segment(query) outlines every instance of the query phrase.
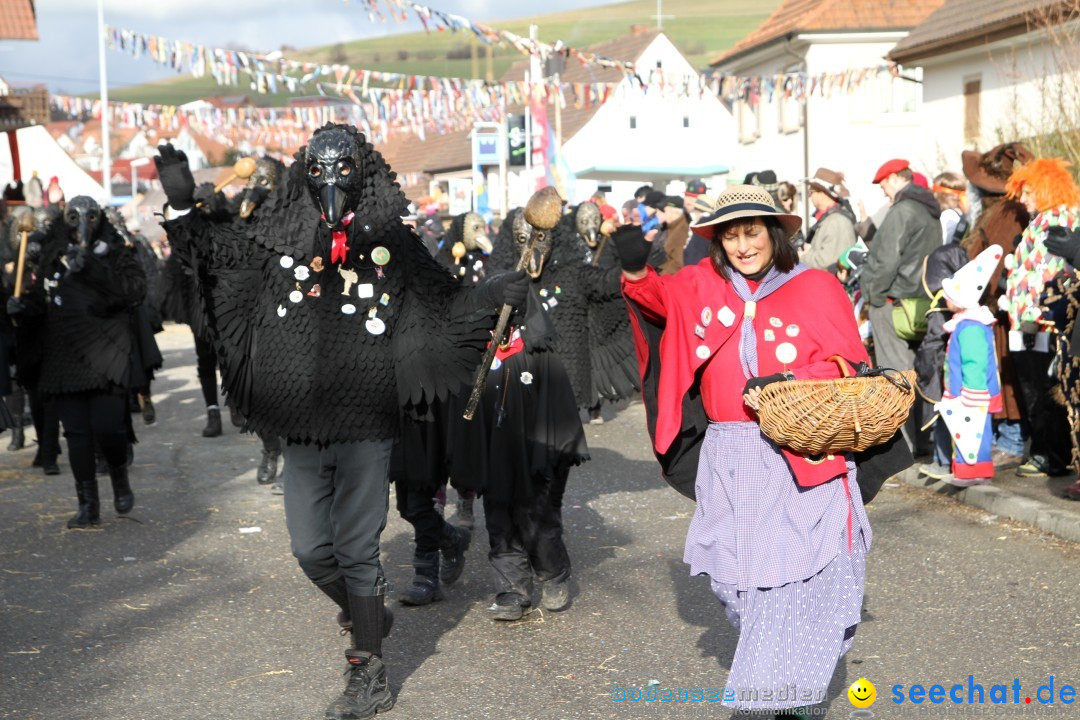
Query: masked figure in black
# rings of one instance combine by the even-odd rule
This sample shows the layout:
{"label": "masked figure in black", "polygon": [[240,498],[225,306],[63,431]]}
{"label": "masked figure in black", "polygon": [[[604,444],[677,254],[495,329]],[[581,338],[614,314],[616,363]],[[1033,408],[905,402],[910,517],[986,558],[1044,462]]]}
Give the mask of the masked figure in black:
{"label": "masked figure in black", "polygon": [[326,709],[331,720],[365,718],[394,705],[381,655],[390,622],[382,600],[387,589],[379,559],[379,538],[387,516],[389,463],[402,412],[428,417],[432,402],[445,400],[468,384],[490,334],[495,310],[502,302],[521,303],[528,285],[522,274],[505,274],[467,290],[436,263],[401,218],[408,204],[387,164],[353,127],[329,124],[316,132],[249,223],[210,223],[192,209],[194,185],[184,155],[164,145],[157,165],[170,205],[165,226],[177,252],[194,271],[198,295],[221,362],[227,403],[244,415],[249,430],[285,438],[283,479],[286,516],[293,552],[307,576],[341,608],[341,620],[351,626],[352,648],[345,652],[349,665],[347,690]]}
{"label": "masked figure in black", "polygon": [[[588,307],[588,344],[591,379],[587,406],[591,424],[602,424],[601,408],[604,401],[615,402],[632,397],[640,390],[640,380],[628,314],[622,297],[591,302]],[[614,248],[600,240],[601,213],[599,207],[589,201],[578,206],[573,213],[575,230],[588,249],[584,259],[586,264],[606,270],[619,265]]]}
{"label": "masked figure in black", "polygon": [[[60,452],[60,422],[56,410],[55,399],[40,392],[38,384],[41,359],[39,349],[26,339],[26,333],[15,327],[10,318],[4,317],[10,334],[5,336],[9,344],[9,360],[14,357],[15,381],[12,394],[7,398],[11,414],[17,420],[9,450],[21,448],[23,443],[21,419],[25,402],[23,392],[28,396],[38,447],[31,465],[41,468],[46,475],[61,474],[57,459]],[[60,213],[56,206],[33,208],[22,206],[13,211],[14,220],[26,223],[28,238],[23,286],[24,291],[30,286],[34,277],[40,273],[41,250],[46,228]],[[21,241],[19,225],[16,221],[8,230],[13,268],[9,278],[5,277],[5,300],[13,294],[16,277],[14,265],[17,261],[18,245]]]}
{"label": "masked figure in black", "polygon": [[[415,576],[399,597],[404,604],[413,606],[426,605],[443,598],[442,586],[454,583],[464,571],[465,553],[469,547],[474,521],[472,509],[476,489],[467,478],[453,478],[461,499],[458,505],[458,526],[447,523],[436,509],[436,504],[445,505],[445,487],[449,479],[450,425],[459,421],[465,406],[465,397],[448,403],[437,403],[432,409],[435,422],[417,422],[407,417],[403,418],[402,435],[391,468],[396,487],[398,513],[414,527],[415,551],[413,561]],[[454,218],[435,259],[444,266],[465,286],[475,286],[484,278],[486,259],[492,248],[482,216],[468,211]]]}
{"label": "masked figure in black", "polygon": [[[495,603],[490,608],[496,620],[518,620],[532,603],[534,579],[542,583],[541,605],[555,612],[568,607],[571,564],[562,536],[561,503],[571,467],[588,459],[588,451],[577,407],[585,404],[575,397],[574,375],[587,388],[590,378],[587,342],[589,305],[619,296],[619,269],[602,270],[585,264],[585,246],[575,229],[573,216],[567,214],[527,259],[526,271],[532,280],[526,306],[515,315],[509,337],[496,354],[479,409],[473,421],[454,423],[450,473],[455,479],[467,478],[481,488],[496,585]],[[504,220],[488,267],[494,268],[514,267],[533,230],[518,209]]]}
{"label": "masked figure in black", "polygon": [[85,528],[100,523],[98,487],[95,475],[94,446],[96,441],[107,460],[117,513],[129,513],[134,503],[127,472],[127,447],[129,440],[128,394],[130,390],[133,345],[132,318],[145,297],[146,279],[133,249],[128,247],[93,199],[81,195],[66,203],[62,216],[49,225],[41,242],[40,258],[29,290],[21,297],[8,299],[8,312],[20,329],[19,346],[40,358],[38,390],[54,398],[66,439],[79,501],[79,513],[67,523],[70,528]]}

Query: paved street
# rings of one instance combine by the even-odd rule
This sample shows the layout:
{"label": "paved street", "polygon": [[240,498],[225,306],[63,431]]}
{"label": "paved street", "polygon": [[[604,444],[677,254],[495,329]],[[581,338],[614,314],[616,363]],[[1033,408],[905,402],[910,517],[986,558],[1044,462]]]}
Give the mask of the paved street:
{"label": "paved street", "polygon": [[[62,456],[63,475],[48,478],[29,466],[34,449],[0,453],[0,718],[145,720],[281,718],[315,720],[342,686],[344,638],[338,637],[332,604],[306,581],[289,552],[281,501],[253,481],[259,443],[230,427],[221,439],[200,438],[204,419],[189,331],[181,325],[158,336],[168,365],[155,385],[159,422],[148,428],[135,418],[139,439],[132,477],[138,503],[130,518],[118,519],[103,487],[103,527],[93,532],[62,529],[75,508],[73,481]],[[566,613],[534,612],[517,624],[496,624],[484,615],[490,602],[485,533],[478,528],[464,575],[442,602],[425,608],[394,607],[397,620],[385,656],[398,701],[388,718],[500,718],[728,717],[715,703],[613,703],[612,689],[648,686],[722,688],[736,640],[704,578],[689,578],[680,556],[693,505],[663,484],[648,448],[641,405],[633,405],[602,426],[587,426],[593,461],[572,474],[564,511],[578,594]],[[853,710],[845,689],[862,675],[878,686],[877,717],[901,717],[889,698],[892,685],[966,683],[969,674],[986,687],[1019,679],[1028,694],[1054,676],[1056,685],[1080,686],[1080,548],[930,493],[893,484],[868,508],[876,539],[868,561],[867,599],[853,652],[841,663],[831,689],[829,717],[844,718]],[[411,530],[392,510],[382,548],[389,579],[401,589],[411,577]],[[1057,706],[1055,717],[1080,716],[1080,705]],[[1033,706],[1019,705],[1009,717],[1028,717]]]}

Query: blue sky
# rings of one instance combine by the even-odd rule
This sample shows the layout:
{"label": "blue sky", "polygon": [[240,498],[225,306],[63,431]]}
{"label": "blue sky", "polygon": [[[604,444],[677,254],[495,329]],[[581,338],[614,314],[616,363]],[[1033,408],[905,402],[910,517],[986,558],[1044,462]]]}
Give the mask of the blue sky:
{"label": "blue sky", "polygon": [[[284,45],[305,47],[421,29],[415,21],[405,24],[371,22],[355,0],[347,4],[341,0],[104,0],[106,22],[118,27],[211,46],[225,47],[234,44],[256,50],[270,51]],[[0,42],[0,75],[12,83],[46,83],[54,93],[76,94],[97,91],[96,0],[36,0],[40,42]],[[596,5],[588,0],[431,0],[429,7],[485,22]],[[106,52],[110,87],[119,87],[174,75],[145,60],[137,61],[113,51]]]}

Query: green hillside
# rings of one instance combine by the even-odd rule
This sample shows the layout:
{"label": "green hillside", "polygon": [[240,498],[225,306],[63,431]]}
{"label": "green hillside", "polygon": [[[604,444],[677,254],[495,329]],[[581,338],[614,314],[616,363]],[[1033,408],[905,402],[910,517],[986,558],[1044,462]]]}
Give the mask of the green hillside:
{"label": "green hillside", "polygon": [[[356,67],[402,73],[459,77],[485,77],[487,58],[479,58],[476,76],[470,56],[470,37],[462,33],[435,32],[428,34],[421,31],[289,52],[288,57],[303,60],[344,63]],[[695,66],[706,67],[711,58],[731,46],[759,25],[778,4],[780,0],[665,0],[663,29]],[[627,34],[633,24],[655,26],[656,0],[633,0],[626,2],[502,22],[493,20],[486,23],[527,37],[530,23],[538,26],[540,40],[548,42],[561,40],[573,47],[583,47]],[[196,79],[185,76],[160,82],[110,90],[111,99],[136,102],[178,104],[206,96],[250,94],[256,103],[267,106],[284,104],[290,95],[255,95],[244,85],[237,87],[218,87],[212,78]],[[495,47],[492,61],[495,78],[523,56],[510,48]],[[358,11],[356,21],[358,28],[369,21]],[[482,52],[491,49],[480,44]]]}

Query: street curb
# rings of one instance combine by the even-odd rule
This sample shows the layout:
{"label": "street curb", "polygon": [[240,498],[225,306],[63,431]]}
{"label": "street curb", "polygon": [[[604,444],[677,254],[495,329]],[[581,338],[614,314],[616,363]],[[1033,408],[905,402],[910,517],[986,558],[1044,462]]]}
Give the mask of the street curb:
{"label": "street curb", "polygon": [[1027,524],[1066,540],[1080,543],[1080,512],[1070,512],[1061,510],[1041,501],[1025,497],[991,485],[975,486],[967,488],[958,488],[940,480],[919,476],[918,467],[911,467],[896,477],[910,487],[930,490],[1003,517]]}

